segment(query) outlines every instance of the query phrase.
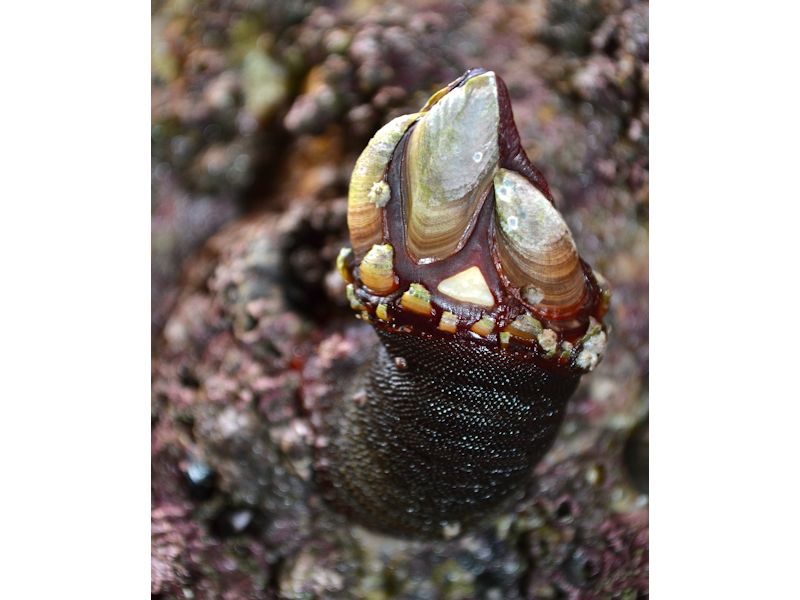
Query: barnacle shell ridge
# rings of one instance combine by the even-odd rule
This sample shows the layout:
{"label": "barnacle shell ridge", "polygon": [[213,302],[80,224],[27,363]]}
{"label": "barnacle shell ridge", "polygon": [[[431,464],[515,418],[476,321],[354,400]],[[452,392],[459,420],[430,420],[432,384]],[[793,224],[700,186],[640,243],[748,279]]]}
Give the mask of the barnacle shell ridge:
{"label": "barnacle shell ridge", "polygon": [[499,231],[497,246],[503,271],[512,284],[524,290],[523,296],[528,302],[551,307],[562,307],[576,304],[582,297],[585,285],[582,267],[576,247],[566,222],[549,200],[525,178],[517,173],[506,169],[499,169],[494,177],[495,205]]}
{"label": "barnacle shell ridge", "polygon": [[498,134],[499,110],[495,73],[487,72],[470,78],[462,85],[451,90],[439,98],[417,123],[410,136],[406,150],[405,175],[408,197],[408,226],[407,241],[409,253],[420,263],[432,262],[450,256],[460,248],[469,234],[480,203],[488,193],[499,158]]}
{"label": "barnacle shell ridge", "polygon": [[348,206],[347,219],[351,242],[356,258],[361,260],[374,244],[380,244],[383,237],[383,208],[389,199],[390,189],[384,179],[386,168],[398,143],[409,126],[418,118],[420,113],[414,113],[395,118],[383,127],[375,134],[357,160],[351,178],[348,195]]}

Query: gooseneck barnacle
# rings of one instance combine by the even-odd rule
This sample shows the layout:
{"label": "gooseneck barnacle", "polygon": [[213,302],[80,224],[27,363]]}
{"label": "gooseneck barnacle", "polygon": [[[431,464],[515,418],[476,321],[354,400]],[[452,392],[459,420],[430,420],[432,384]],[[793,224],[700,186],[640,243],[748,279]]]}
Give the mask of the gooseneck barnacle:
{"label": "gooseneck barnacle", "polygon": [[568,227],[555,207],[547,182],[525,155],[513,118],[508,92],[501,78],[491,71],[471,70],[435,94],[418,113],[398,117],[379,130],[356,163],[350,184],[348,219],[352,247],[341,251],[337,266],[347,282],[347,296],[358,317],[372,324],[381,342],[377,356],[355,379],[337,407],[336,426],[324,448],[320,477],[333,504],[367,526],[397,535],[447,536],[464,529],[499,506],[521,488],[556,436],[566,403],[583,374],[595,368],[608,340],[603,320],[610,293],[580,256]]}

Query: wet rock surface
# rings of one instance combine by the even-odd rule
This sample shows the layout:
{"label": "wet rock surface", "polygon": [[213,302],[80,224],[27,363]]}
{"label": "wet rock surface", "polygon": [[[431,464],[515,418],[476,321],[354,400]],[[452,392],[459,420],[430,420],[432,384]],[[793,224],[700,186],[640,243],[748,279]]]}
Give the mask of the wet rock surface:
{"label": "wet rock surface", "polygon": [[[155,4],[153,20],[153,209],[152,592],[160,598],[646,598],[648,574],[647,433],[648,290],[647,223],[648,65],[647,2],[417,3],[398,5],[216,2]],[[443,543],[390,539],[353,526],[326,506],[314,484],[319,409],[359,364],[373,355],[376,339],[370,328],[352,317],[333,262],[347,236],[344,199],[353,162],[375,129],[390,118],[420,106],[431,91],[471,66],[497,69],[508,83],[521,136],[532,160],[544,171],[584,256],[610,281],[614,292],[610,316],[613,329],[606,358],[575,394],[556,444],[537,469],[536,483],[506,512]]]}

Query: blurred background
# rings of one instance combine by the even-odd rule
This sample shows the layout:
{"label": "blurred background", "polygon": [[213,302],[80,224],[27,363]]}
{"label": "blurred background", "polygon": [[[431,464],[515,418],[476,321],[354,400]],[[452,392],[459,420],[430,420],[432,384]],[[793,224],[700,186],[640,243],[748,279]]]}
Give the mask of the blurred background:
{"label": "blurred background", "polygon": [[[160,598],[635,598],[647,595],[648,149],[648,3],[623,0],[336,2],[262,0],[172,1],[152,4],[152,118],[153,594]],[[321,507],[309,484],[311,434],[296,406],[319,344],[353,325],[332,266],[336,252],[347,236],[344,218],[349,174],[358,155],[376,129],[395,116],[417,110],[431,93],[473,66],[495,70],[507,82],[519,131],[529,157],[546,176],[584,258],[608,279],[613,289],[611,346],[602,366],[582,383],[556,447],[537,471],[540,483],[521,512],[477,534],[448,544],[378,543],[350,530]]]}

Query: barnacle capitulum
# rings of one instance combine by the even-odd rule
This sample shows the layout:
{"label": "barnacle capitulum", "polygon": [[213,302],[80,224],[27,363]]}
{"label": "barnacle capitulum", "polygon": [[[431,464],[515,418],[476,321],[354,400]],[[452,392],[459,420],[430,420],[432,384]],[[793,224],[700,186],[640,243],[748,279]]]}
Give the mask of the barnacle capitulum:
{"label": "barnacle capitulum", "polygon": [[[594,367],[602,356],[601,344],[594,343],[584,355],[581,347],[565,361],[565,353],[555,351],[563,341],[576,346],[587,331],[589,317],[601,321],[608,307],[608,286],[581,260],[567,223],[555,207],[546,181],[525,156],[515,127],[505,83],[492,71],[472,70],[435,94],[419,112],[398,117],[378,131],[357,161],[351,181],[348,204],[348,220],[355,260],[347,263],[355,271],[344,276],[356,283],[355,294],[370,313],[377,309],[377,296],[385,297],[394,315],[392,327],[470,338],[471,325],[458,328],[453,323],[473,324],[484,317],[494,319],[494,331],[510,334],[504,349],[528,351],[560,368],[568,367],[582,372]],[[496,349],[501,346],[499,335],[489,334],[484,341]],[[416,315],[430,316],[429,322],[421,322]],[[442,321],[444,311],[455,316]]]}
{"label": "barnacle capitulum", "polygon": [[546,180],[526,157],[514,122],[507,88],[497,74],[476,68],[434,94],[420,112],[395,119],[377,133],[357,161],[350,186],[348,216],[353,253],[340,258],[351,306],[375,328],[381,343],[378,354],[357,384],[369,397],[363,405],[343,404],[345,411],[326,451],[323,480],[333,504],[365,525],[394,534],[442,537],[445,524],[457,522],[462,532],[512,496],[530,476],[532,468],[554,440],[567,401],[583,374],[597,367],[608,341],[603,321],[610,297],[607,286],[580,257],[567,223],[555,207]]}
{"label": "barnacle capitulum", "polygon": [[364,285],[377,295],[385,295],[395,290],[399,286],[398,279],[393,270],[394,251],[390,244],[375,244],[364,257],[359,268],[359,276]]}

